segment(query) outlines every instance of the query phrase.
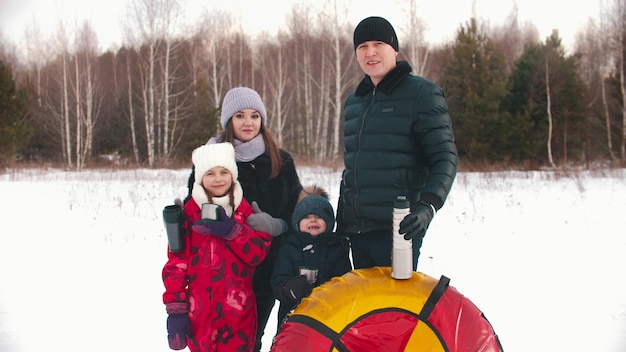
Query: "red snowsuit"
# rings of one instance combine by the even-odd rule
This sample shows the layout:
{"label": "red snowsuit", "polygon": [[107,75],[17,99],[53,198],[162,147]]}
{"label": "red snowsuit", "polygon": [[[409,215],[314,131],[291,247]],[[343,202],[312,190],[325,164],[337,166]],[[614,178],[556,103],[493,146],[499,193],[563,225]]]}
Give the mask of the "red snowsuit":
{"label": "red snowsuit", "polygon": [[268,253],[272,239],[269,234],[257,231],[245,224],[247,217],[254,212],[249,204],[244,198],[233,214],[234,220],[244,225],[235,239],[228,241],[219,236],[203,235],[195,232],[188,227],[200,218],[200,208],[192,198],[184,206],[184,211],[189,222],[185,224],[190,234],[185,237],[185,251],[172,254],[168,249],[168,260],[163,269],[162,276],[165,288],[163,303],[182,302],[188,305],[192,335],[188,339],[188,346],[190,351],[206,352],[211,351],[253,351],[257,328],[256,303],[252,288],[252,279],[256,266],[260,264]]}

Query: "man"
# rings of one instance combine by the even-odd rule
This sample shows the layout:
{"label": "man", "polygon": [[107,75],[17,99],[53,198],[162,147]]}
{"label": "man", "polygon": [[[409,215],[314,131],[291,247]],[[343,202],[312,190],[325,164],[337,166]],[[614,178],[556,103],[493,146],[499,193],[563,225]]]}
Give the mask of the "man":
{"label": "man", "polygon": [[435,214],[444,204],[457,172],[458,156],[445,95],[441,88],[420,76],[411,75],[412,67],[405,61],[396,61],[399,47],[396,34],[391,24],[382,17],[368,17],[358,24],[354,32],[354,45],[357,61],[365,76],[351,95],[347,98],[344,113],[344,168],[337,211],[338,232],[347,234],[350,238],[354,269],[378,266],[391,266],[392,236],[392,205],[398,195],[405,195],[411,201],[411,211],[400,224],[400,232],[405,238],[413,240],[413,270],[416,270],[423,238]]}

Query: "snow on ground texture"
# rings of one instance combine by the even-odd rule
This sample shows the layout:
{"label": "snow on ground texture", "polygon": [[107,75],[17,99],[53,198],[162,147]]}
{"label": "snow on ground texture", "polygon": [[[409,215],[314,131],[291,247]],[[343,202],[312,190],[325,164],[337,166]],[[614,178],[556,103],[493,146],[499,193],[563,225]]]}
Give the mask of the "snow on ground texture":
{"label": "snow on ground texture", "polygon": [[[626,351],[626,235],[626,170],[582,171],[570,174],[549,171],[533,172],[459,173],[446,204],[436,216],[425,239],[418,270],[434,277],[447,276],[455,287],[481,309],[492,324],[506,351]],[[0,352],[75,351],[168,351],[165,326],[166,315],[161,299],[163,288],[160,276],[166,257],[166,238],[161,216],[162,207],[185,195],[189,170],[67,171],[48,169],[11,171],[0,175],[1,212],[0,279]],[[300,167],[299,172],[303,185],[321,185],[331,194],[331,204],[336,205],[341,171],[320,168]],[[275,321],[275,311],[264,338],[264,352],[269,349]]]}

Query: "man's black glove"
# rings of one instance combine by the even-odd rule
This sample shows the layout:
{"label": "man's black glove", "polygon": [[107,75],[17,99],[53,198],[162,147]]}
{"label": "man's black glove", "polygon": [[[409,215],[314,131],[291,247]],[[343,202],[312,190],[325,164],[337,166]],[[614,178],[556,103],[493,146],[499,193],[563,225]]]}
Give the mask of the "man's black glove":
{"label": "man's black glove", "polygon": [[400,234],[404,234],[404,239],[409,240],[419,238],[423,238],[435,214],[435,207],[425,201],[419,201],[413,211],[409,214],[400,222],[399,231]]}
{"label": "man's black glove", "polygon": [[299,275],[285,281],[283,285],[282,292],[283,296],[292,302],[296,303],[308,295],[312,290],[312,288],[304,275]]}

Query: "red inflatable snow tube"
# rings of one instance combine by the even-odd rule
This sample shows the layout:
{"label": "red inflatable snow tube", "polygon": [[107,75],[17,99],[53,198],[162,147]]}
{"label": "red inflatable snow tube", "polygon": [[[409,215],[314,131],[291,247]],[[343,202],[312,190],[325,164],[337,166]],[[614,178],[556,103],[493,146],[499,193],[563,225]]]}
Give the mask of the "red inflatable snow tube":
{"label": "red inflatable snow tube", "polygon": [[303,351],[314,352],[329,351],[348,352],[436,351],[449,352],[496,352],[503,351],[500,342],[491,325],[477,307],[453,287],[449,286],[449,279],[443,276],[438,280],[416,271],[409,280],[396,280],[391,277],[391,267],[376,267],[374,268],[353,270],[318,287],[290,314],[277,335],[271,348],[271,352]]}

